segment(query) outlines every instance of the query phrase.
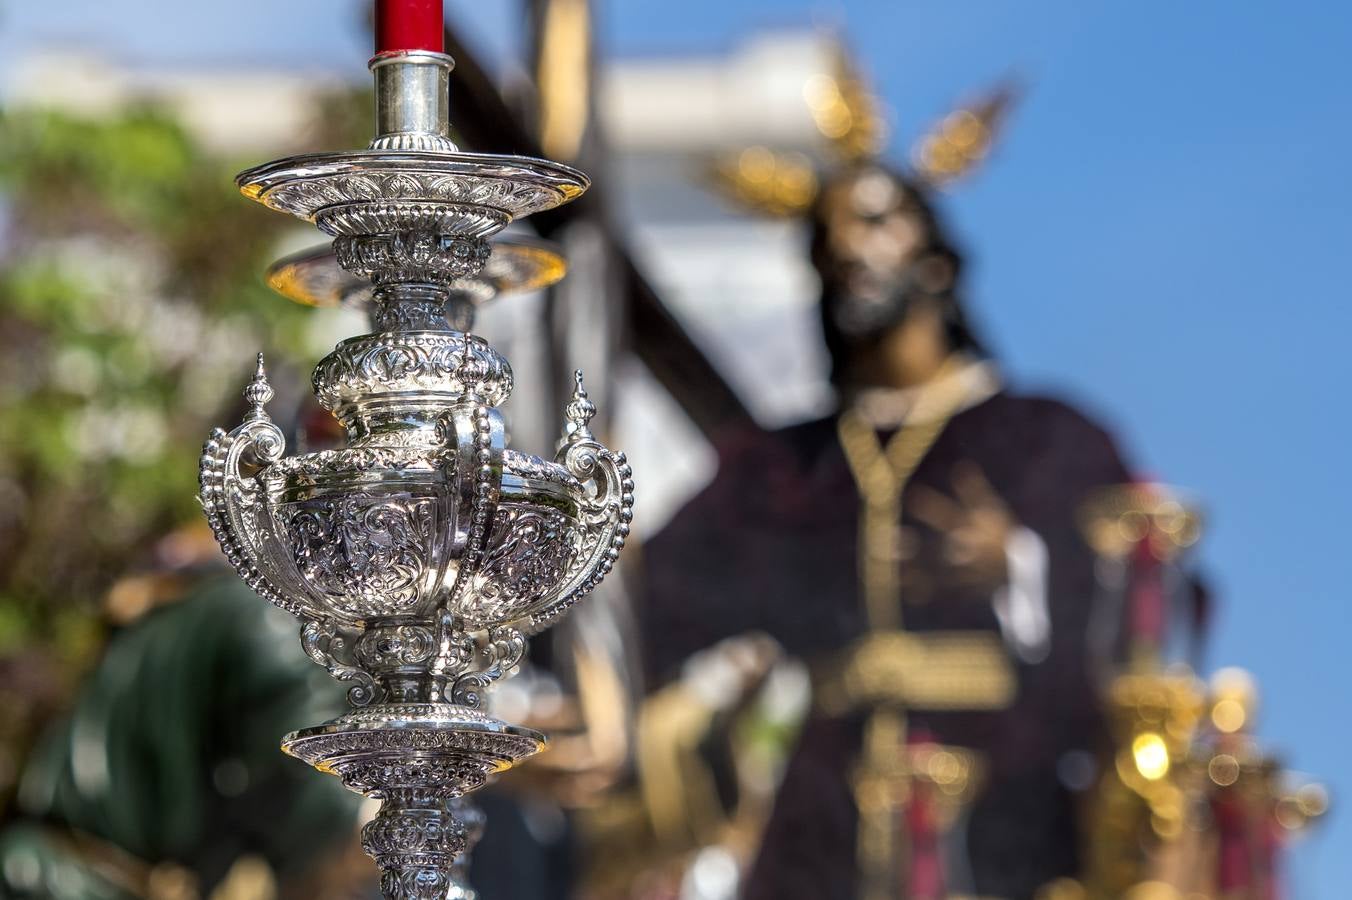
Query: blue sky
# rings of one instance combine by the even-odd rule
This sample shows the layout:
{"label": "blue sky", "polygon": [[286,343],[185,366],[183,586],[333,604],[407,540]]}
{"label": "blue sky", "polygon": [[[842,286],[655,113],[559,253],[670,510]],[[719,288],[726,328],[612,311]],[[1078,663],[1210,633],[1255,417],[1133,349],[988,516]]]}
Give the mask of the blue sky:
{"label": "blue sky", "polygon": [[[1262,731],[1295,768],[1322,775],[1344,802],[1352,802],[1352,720],[1349,716],[1348,513],[1348,342],[1352,326],[1346,271],[1352,250],[1352,7],[1334,2],[1121,2],[978,0],[825,3],[735,0],[603,1],[605,49],[622,55],[726,49],[757,27],[814,23],[842,27],[894,112],[897,150],[957,101],[1013,69],[1023,73],[1030,88],[988,167],[949,196],[946,208],[973,257],[975,311],[1016,384],[1067,393],[1114,426],[1141,468],[1196,491],[1207,500],[1211,526],[1202,554],[1222,604],[1208,662],[1243,665],[1257,674],[1264,693]],[[130,58],[334,62],[365,60],[357,4],[325,0],[234,0],[229,4],[191,3],[192,26],[165,11],[184,6],[162,2],[0,3],[0,54],[42,37],[84,37]],[[1294,900],[1341,897],[1352,879],[1350,816],[1336,808],[1332,819],[1297,851],[1292,866]],[[500,45],[516,25],[516,3],[452,1],[453,10],[469,10],[484,40]]]}

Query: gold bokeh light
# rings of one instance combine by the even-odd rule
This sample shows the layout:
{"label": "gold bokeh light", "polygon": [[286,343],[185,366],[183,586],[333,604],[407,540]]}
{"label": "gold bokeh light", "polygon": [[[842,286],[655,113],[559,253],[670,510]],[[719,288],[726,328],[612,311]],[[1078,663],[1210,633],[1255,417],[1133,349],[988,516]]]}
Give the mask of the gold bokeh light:
{"label": "gold bokeh light", "polygon": [[1147,732],[1135,737],[1132,746],[1133,758],[1138,772],[1146,779],[1152,781],[1158,780],[1167,775],[1170,767],[1169,751],[1164,740],[1158,733]]}

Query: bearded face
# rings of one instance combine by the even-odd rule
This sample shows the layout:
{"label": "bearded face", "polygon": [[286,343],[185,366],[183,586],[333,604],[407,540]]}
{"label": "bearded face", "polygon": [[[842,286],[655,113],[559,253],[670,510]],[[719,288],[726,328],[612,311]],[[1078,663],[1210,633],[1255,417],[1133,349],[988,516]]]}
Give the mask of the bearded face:
{"label": "bearded face", "polygon": [[933,217],[914,190],[886,170],[871,167],[852,174],[827,187],[819,208],[821,233],[815,258],[823,282],[824,310],[829,325],[848,341],[874,338],[903,319],[908,305],[919,297],[935,297],[950,290],[956,273],[952,255],[939,249]]}

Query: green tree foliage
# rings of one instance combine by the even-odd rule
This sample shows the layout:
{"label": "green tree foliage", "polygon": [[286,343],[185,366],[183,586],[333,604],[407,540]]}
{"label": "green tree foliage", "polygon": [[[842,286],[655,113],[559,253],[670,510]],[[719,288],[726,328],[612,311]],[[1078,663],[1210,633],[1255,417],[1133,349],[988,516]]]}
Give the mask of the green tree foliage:
{"label": "green tree foliage", "polygon": [[0,261],[0,656],[37,646],[56,652],[59,671],[75,673],[96,645],[98,605],[115,576],[151,563],[156,540],[175,527],[196,521],[196,459],[210,426],[232,421],[256,349],[266,348],[282,378],[301,378],[305,312],[270,294],[260,277],[289,221],[239,197],[232,180],[242,161],[212,157],[168,117],[149,108],[91,121],[48,109],[0,113],[0,208],[3,212],[3,257]]}

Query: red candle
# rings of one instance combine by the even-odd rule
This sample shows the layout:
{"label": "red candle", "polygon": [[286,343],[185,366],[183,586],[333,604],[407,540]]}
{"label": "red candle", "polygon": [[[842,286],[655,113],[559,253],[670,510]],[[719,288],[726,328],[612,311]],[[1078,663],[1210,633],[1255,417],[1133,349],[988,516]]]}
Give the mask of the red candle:
{"label": "red candle", "polygon": [[444,52],[444,21],[442,0],[376,0],[376,54],[410,50]]}

